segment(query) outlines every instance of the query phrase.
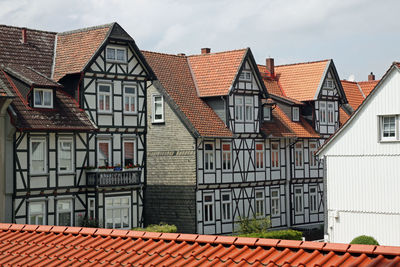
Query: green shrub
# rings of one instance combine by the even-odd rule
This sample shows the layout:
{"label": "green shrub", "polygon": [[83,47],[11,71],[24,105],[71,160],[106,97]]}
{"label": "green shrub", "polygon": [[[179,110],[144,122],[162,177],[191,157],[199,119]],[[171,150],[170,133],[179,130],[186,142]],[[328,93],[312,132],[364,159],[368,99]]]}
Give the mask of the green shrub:
{"label": "green shrub", "polygon": [[379,244],[376,239],[370,236],[362,235],[353,239],[350,243],[351,244],[357,244],[374,245],[379,245]]}
{"label": "green shrub", "polygon": [[143,231],[151,232],[170,233],[176,233],[177,231],[177,227],[174,225],[170,225],[162,222],[159,224],[154,224],[150,225],[145,228],[135,228],[132,230]]}
{"label": "green shrub", "polygon": [[239,227],[238,234],[243,234],[256,233],[265,232],[270,228],[271,224],[270,218],[268,217],[260,219],[252,218],[252,219],[240,217],[239,222],[238,221]]}
{"label": "green shrub", "polygon": [[252,237],[261,238],[276,239],[295,240],[302,240],[302,233],[303,232],[295,230],[290,229],[286,230],[270,231],[260,232],[256,232],[244,234],[239,235],[239,236],[244,237]]}
{"label": "green shrub", "polygon": [[79,226],[84,227],[98,228],[99,226],[98,220],[94,218],[89,218],[86,216],[82,216],[84,217],[80,217],[78,222]]}

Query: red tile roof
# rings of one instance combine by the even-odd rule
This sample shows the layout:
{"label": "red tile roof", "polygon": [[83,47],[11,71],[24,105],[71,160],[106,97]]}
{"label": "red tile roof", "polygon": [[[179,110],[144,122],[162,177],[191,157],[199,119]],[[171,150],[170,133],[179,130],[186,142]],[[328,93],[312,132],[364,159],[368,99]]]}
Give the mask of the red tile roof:
{"label": "red tile roof", "polygon": [[146,60],[153,70],[157,77],[169,96],[177,106],[177,107],[201,136],[210,137],[231,137],[232,133],[225,124],[205,101],[202,100],[197,94],[195,84],[190,69],[187,57],[163,54],[154,52],[142,51],[143,54]]}
{"label": "red tile roof", "polygon": [[30,67],[29,67],[22,65],[12,64],[8,64],[3,67],[6,71],[6,72],[10,73],[30,86],[51,87],[61,87],[61,85],[60,84],[55,82],[49,78],[38,72]]}
{"label": "red tile roof", "polygon": [[248,49],[242,49],[216,53],[212,53],[189,56],[187,57],[194,75],[199,96],[202,97],[228,95],[230,89],[239,70],[240,65],[243,61]]}
{"label": "red tile roof", "polygon": [[378,84],[379,80],[375,80],[371,81],[364,81],[358,82],[358,83],[362,90],[365,96],[367,97],[375,87]]}
{"label": "red tile roof", "polygon": [[357,82],[346,81],[344,80],[342,81],[341,81],[343,89],[344,89],[348,102],[353,109],[356,110],[361,103],[362,103],[365,98]]}
{"label": "red tile roof", "polygon": [[92,57],[104,41],[110,29],[115,24],[104,25],[57,34],[56,52],[53,79],[57,81],[67,74],[76,73],[81,72]]}
{"label": "red tile roof", "polygon": [[191,266],[229,266],[233,265],[270,266],[385,266],[389,265],[400,266],[400,247],[322,243],[304,241],[280,240],[218,236],[143,232],[107,229],[70,227],[7,224],[3,223],[0,227],[0,265],[39,265],[43,266],[100,265]]}
{"label": "red tile roof", "polygon": [[344,125],[345,123],[350,117],[344,110],[342,107],[340,107],[339,112],[340,125]]}

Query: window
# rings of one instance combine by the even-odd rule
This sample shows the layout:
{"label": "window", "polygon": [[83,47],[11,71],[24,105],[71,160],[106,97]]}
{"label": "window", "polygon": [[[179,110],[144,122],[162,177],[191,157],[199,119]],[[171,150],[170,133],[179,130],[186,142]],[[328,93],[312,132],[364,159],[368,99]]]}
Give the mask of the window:
{"label": "window", "polygon": [[124,112],[127,113],[136,113],[137,111],[137,87],[133,85],[125,85],[124,88]]}
{"label": "window", "polygon": [[163,100],[163,96],[159,95],[153,95],[152,98],[152,113],[153,111],[152,122],[155,123],[160,123],[164,122],[164,113]]}
{"label": "window", "polygon": [[241,96],[236,96],[235,99],[235,119],[238,121],[243,121],[243,97]]}
{"label": "window", "polygon": [[317,150],[317,146],[316,142],[310,142],[309,145],[309,161],[310,167],[316,167],[317,165],[317,163],[315,153]]}
{"label": "window", "polygon": [[33,90],[34,94],[34,107],[47,108],[53,108],[53,90],[51,89],[38,89],[36,88]]}
{"label": "window", "polygon": [[295,121],[299,121],[299,107],[292,107],[292,120]]}
{"label": "window", "polygon": [[303,212],[303,189],[301,188],[295,188],[295,193],[294,198],[295,196],[295,214],[302,214]]}
{"label": "window", "polygon": [[222,193],[222,197],[221,195],[222,201],[222,221],[230,221],[232,220],[231,216],[232,212],[231,209],[231,194],[229,193]]}
{"label": "window", "polygon": [[29,224],[42,225],[46,224],[46,217],[45,202],[30,202],[29,205],[29,218],[28,222]]}
{"label": "window", "polygon": [[327,119],[326,118],[326,103],[324,102],[320,102],[319,106],[320,118],[320,123],[326,123]]}
{"label": "window", "polygon": [[264,210],[265,205],[264,192],[263,190],[257,190],[255,193],[255,202],[256,218],[263,218],[265,215],[265,208]]}
{"label": "window", "polygon": [[58,144],[59,148],[58,149],[58,168],[59,172],[71,172],[74,170],[73,159],[73,141],[72,137],[63,137],[59,139]]}
{"label": "window", "polygon": [[264,147],[263,143],[256,143],[256,169],[264,169]]}
{"label": "window", "polygon": [[213,194],[206,194],[203,196],[204,206],[204,223],[210,223],[214,222],[214,205]]}
{"label": "window", "polygon": [[317,198],[318,200],[317,190],[317,186],[310,186],[309,191],[309,196],[310,204],[309,204],[311,214],[312,213],[317,213],[318,211],[318,203]]}
{"label": "window", "polygon": [[263,108],[263,116],[265,121],[270,121],[271,119],[271,107],[267,105],[264,105]]}
{"label": "window", "polygon": [[130,229],[130,213],[131,215],[130,196],[125,196],[123,197],[105,197],[105,205],[106,217],[105,219],[107,228],[122,229]]}
{"label": "window", "polygon": [[135,160],[135,140],[124,140],[123,143],[123,166],[133,165],[136,163]]}
{"label": "window", "polygon": [[126,59],[126,55],[127,51],[125,48],[111,47],[107,47],[106,52],[106,57],[107,61],[123,62],[123,63],[127,61]]}
{"label": "window", "polygon": [[100,84],[98,87],[98,111],[101,112],[111,112],[111,85],[104,84]]}
{"label": "window", "polygon": [[396,125],[397,123],[396,116],[392,115],[394,116],[383,116],[380,118],[381,124],[381,140],[384,141],[389,141],[396,140],[397,138],[397,133],[396,135],[397,129],[396,131],[397,126]]}
{"label": "window", "polygon": [[272,142],[271,145],[271,168],[274,169],[278,169],[280,167],[279,148],[279,142]]}
{"label": "window", "polygon": [[89,219],[93,219],[96,218],[95,211],[95,198],[88,198],[88,213]]}
{"label": "window", "polygon": [[206,171],[210,171],[214,170],[214,144],[212,143],[205,143],[204,148],[204,167]]}
{"label": "window", "polygon": [[271,215],[274,216],[279,216],[280,214],[280,202],[279,189],[272,189],[271,192]]}
{"label": "window", "polygon": [[31,174],[42,174],[47,173],[47,153],[46,138],[44,137],[32,137],[30,143],[30,170]]}
{"label": "window", "polygon": [[329,79],[327,79],[326,81],[325,79],[324,87],[329,89],[333,89],[334,88],[334,84],[333,80]]}
{"label": "window", "polygon": [[335,123],[334,114],[334,103],[332,102],[328,102],[327,105],[327,114],[328,120],[327,118],[328,124],[333,124]]}
{"label": "window", "polygon": [[242,81],[251,81],[251,72],[249,71],[242,71],[239,76],[239,80]]}
{"label": "window", "polygon": [[72,209],[73,211],[72,204],[72,200],[70,199],[66,200],[57,200],[57,225],[62,226],[72,226]]}
{"label": "window", "polygon": [[298,169],[299,168],[303,167],[303,148],[302,143],[296,143],[295,146],[295,165]]}
{"label": "window", "polygon": [[98,167],[103,166],[109,166],[111,163],[111,140],[109,139],[100,139],[98,140],[97,157],[97,165]]}
{"label": "window", "polygon": [[245,99],[245,120],[248,121],[252,121],[253,119],[253,115],[254,111],[253,100],[254,102],[253,96],[246,96]]}
{"label": "window", "polygon": [[231,144],[229,143],[222,143],[222,170],[231,170],[232,165],[232,159]]}

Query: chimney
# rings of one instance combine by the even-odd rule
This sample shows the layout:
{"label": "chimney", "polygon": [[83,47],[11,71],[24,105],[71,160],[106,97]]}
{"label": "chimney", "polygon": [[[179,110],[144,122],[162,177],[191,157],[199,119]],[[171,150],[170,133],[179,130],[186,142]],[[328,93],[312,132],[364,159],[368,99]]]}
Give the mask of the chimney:
{"label": "chimney", "polygon": [[209,54],[211,52],[211,48],[201,48],[201,54]]}
{"label": "chimney", "polygon": [[272,77],[274,76],[274,58],[266,58],[266,68],[268,72],[269,72]]}
{"label": "chimney", "polygon": [[375,80],[375,76],[372,71],[368,76],[368,81],[374,81]]}
{"label": "chimney", "polygon": [[27,30],[26,28],[22,28],[22,36],[21,43],[23,44],[27,44]]}

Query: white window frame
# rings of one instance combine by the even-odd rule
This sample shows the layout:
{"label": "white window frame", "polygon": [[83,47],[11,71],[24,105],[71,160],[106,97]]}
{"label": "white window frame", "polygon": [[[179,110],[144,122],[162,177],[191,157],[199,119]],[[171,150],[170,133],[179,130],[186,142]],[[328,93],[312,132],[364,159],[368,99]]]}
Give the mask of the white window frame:
{"label": "white window frame", "polygon": [[[316,141],[310,141],[309,144],[309,162],[310,168],[314,168],[318,167],[318,164],[317,159],[315,155],[316,150],[317,152],[318,146]],[[314,146],[314,148],[311,147]]]}
{"label": "white window frame", "polygon": [[[53,89],[35,88],[33,90],[33,106],[36,108],[53,108],[53,107],[54,90]],[[42,92],[42,96],[43,98],[41,100],[42,104],[36,104],[36,92],[38,92],[40,91]],[[45,106],[44,101],[45,96],[44,98],[45,93],[50,93],[51,97],[50,95],[51,102],[50,105],[46,105]]]}
{"label": "white window frame", "polygon": [[300,111],[299,107],[292,107],[292,120],[296,122],[298,122],[300,119]]}
{"label": "white window frame", "polygon": [[[215,206],[214,199],[214,194],[212,193],[204,193],[203,196],[203,218],[204,224],[211,224],[215,222],[215,215],[214,204]],[[206,201],[206,197],[211,197],[211,201]]]}
{"label": "white window frame", "polygon": [[327,121],[328,125],[334,125],[335,123],[335,103],[330,101],[328,102],[326,102],[326,107],[327,113],[326,111]]}
{"label": "white window frame", "polygon": [[[165,121],[164,103],[163,95],[157,94],[153,94],[152,97],[152,123],[164,123]],[[161,99],[162,100],[158,100],[161,102],[161,114],[162,118],[160,119],[156,119],[156,103],[158,103],[158,101],[157,100],[156,102],[156,97],[160,97]]]}
{"label": "white window frame", "polygon": [[[97,109],[98,113],[111,113],[112,111],[112,89],[112,85],[108,83],[99,83],[97,86],[97,94],[98,92],[97,99]],[[100,88],[101,86],[105,86],[109,88],[109,92],[100,92]],[[104,100],[103,106],[103,109],[100,108],[101,98],[102,95]],[[109,99],[109,109],[106,109],[106,100],[107,96]]]}
{"label": "white window frame", "polygon": [[[130,229],[131,227],[131,217],[132,209],[131,200],[131,196],[106,196],[104,202],[105,200],[105,217],[104,219],[105,223],[105,227],[108,228],[109,218],[107,218],[107,211],[111,210],[112,213],[114,213],[114,210],[120,210],[121,220],[120,223],[121,227],[117,228],[116,228],[115,224],[118,223],[114,220],[118,217],[113,216],[115,215],[113,214],[111,223],[113,224],[112,228],[115,229]],[[120,203],[122,203],[122,199],[126,198],[128,199],[128,203],[129,204],[125,205],[120,204],[120,206],[111,206],[107,204],[107,200],[110,199],[114,200],[119,198],[120,199]],[[122,212],[121,211],[124,209],[128,209],[128,226],[126,227],[123,226],[122,216]]]}
{"label": "white window frame", "polygon": [[[212,142],[205,142],[204,145],[204,169],[206,172],[210,172],[215,170],[215,162],[216,164],[215,157],[215,144]],[[206,150],[206,145],[210,145],[212,146],[212,150]],[[212,165],[212,169],[211,167]]]}
{"label": "white window frame", "polygon": [[[61,198],[56,200],[56,210],[57,208],[56,217],[56,221],[57,225],[60,225],[60,219],[59,215],[63,213],[69,213],[70,215],[70,221],[68,225],[64,225],[67,226],[73,226],[73,203],[72,199],[67,199]],[[69,202],[69,205],[70,209],[66,211],[62,212],[60,212],[59,205],[60,202]],[[62,226],[64,226],[63,224]]]}
{"label": "white window frame", "polygon": [[327,103],[324,101],[320,101],[319,104],[319,111],[320,123],[322,124],[326,124],[327,122]]}
{"label": "white window frame", "polygon": [[[60,137],[58,140],[58,172],[61,173],[72,173],[75,171],[74,158],[74,139],[71,137]],[[62,166],[61,162],[63,159],[61,158],[62,154],[62,150],[63,144],[64,143],[66,142],[70,142],[71,144],[71,156],[70,160],[71,168],[70,170],[62,170],[61,168]]]}
{"label": "white window frame", "polygon": [[[265,168],[265,150],[264,143],[262,142],[255,142],[255,164],[256,170],[264,170]],[[256,148],[260,145],[261,145],[262,149],[261,150]]]}
{"label": "white window frame", "polygon": [[[244,97],[242,96],[235,96],[235,120],[238,122],[243,122],[244,120],[244,113],[245,115],[244,106]],[[242,103],[239,103],[240,102]]]}
{"label": "white window frame", "polygon": [[[222,192],[221,195],[221,206],[222,222],[231,222],[232,220],[232,205],[231,192]],[[228,200],[224,200],[224,196],[228,196],[229,199]]]}
{"label": "white window frame", "polygon": [[270,121],[271,119],[271,107],[267,105],[264,105],[263,108],[263,117],[264,121]]}
{"label": "white window frame", "polygon": [[[127,63],[127,48],[125,47],[111,45],[107,45],[105,53],[106,53],[106,62],[124,63]],[[124,58],[123,60],[119,60],[117,57],[117,53],[118,49],[120,51],[124,51]],[[108,49],[113,49],[114,51],[115,58],[113,59],[112,59],[108,57]]]}
{"label": "white window frame", "polygon": [[244,99],[245,112],[244,113],[245,117],[245,121],[248,122],[253,122],[254,120],[254,97],[252,96],[245,96]]}
{"label": "white window frame", "polygon": [[125,138],[123,139],[122,148],[122,164],[120,164],[124,167],[126,166],[125,161],[125,143],[133,143],[133,165],[137,164],[137,157],[136,159],[137,151],[137,139],[135,138]]}
{"label": "white window frame", "polygon": [[[379,116],[380,130],[380,141],[384,142],[389,141],[397,141],[398,139],[399,133],[398,126],[399,128],[398,121],[398,116],[394,115],[382,115],[384,116]],[[384,122],[385,118],[394,118],[395,123],[394,136],[384,136]]]}
{"label": "white window frame", "polygon": [[[123,87],[123,112],[126,114],[137,114],[138,112],[138,96],[137,98],[138,92],[138,86],[135,84],[124,84]],[[136,93],[127,93],[126,90],[128,88],[133,88],[135,92]],[[132,105],[133,102],[134,106],[134,110],[131,109]],[[128,110],[126,110],[126,104],[128,104]],[[128,103],[125,101],[127,101],[126,98],[128,98]]]}
{"label": "white window frame", "polygon": [[[271,216],[275,217],[280,216],[280,190],[277,188],[273,188],[275,189],[271,189]],[[276,193],[276,196],[273,195]]]}
{"label": "white window frame", "polygon": [[[273,141],[275,142],[271,142],[271,169],[274,170],[279,169],[280,167],[280,143],[277,141]],[[274,147],[276,144],[277,148],[274,148]]]}
{"label": "white window frame", "polygon": [[[94,197],[90,197],[89,199],[88,197],[88,205],[87,203],[88,209],[88,219],[95,219],[96,217],[96,199]],[[93,216],[90,215],[93,214]],[[92,204],[93,202],[93,206]]]}
{"label": "white window frame", "polygon": [[[318,186],[317,186],[314,185],[309,187],[309,205],[310,213],[318,213]],[[311,192],[313,188],[314,192]]]}
{"label": "white window frame", "polygon": [[[28,208],[28,224],[32,224],[36,225],[41,224],[37,221],[37,217],[35,217],[35,222],[32,222],[31,220],[31,216],[35,216],[42,215],[43,219],[43,225],[46,225],[47,223],[47,218],[46,201],[42,201],[36,200],[34,201],[29,201]],[[31,206],[33,204],[41,204],[42,208],[42,212],[40,213],[33,213],[32,215]]]}
{"label": "white window frame", "polygon": [[334,81],[331,79],[326,79],[324,85],[325,88],[329,89],[333,89],[334,87]]}
{"label": "white window frame", "polygon": [[249,71],[243,70],[239,75],[239,81],[249,81],[253,80],[250,78],[252,78],[251,71]]}
{"label": "white window frame", "polygon": [[295,162],[295,168],[302,168],[304,165],[304,158],[303,143],[301,142],[297,142],[299,143],[295,143],[294,147],[295,147],[294,151],[295,157],[294,156]]}
{"label": "white window frame", "polygon": [[[47,146],[47,139],[46,137],[42,137],[36,136],[38,137],[31,137],[30,142],[30,156],[29,154],[30,162],[30,174],[33,175],[47,174],[48,173],[47,158],[48,149]],[[33,165],[33,153],[32,155],[33,149],[32,142],[39,142],[43,143],[43,162],[44,166],[43,171],[37,171],[35,172],[32,167]]]}
{"label": "white window frame", "polygon": [[299,187],[295,187],[294,190],[294,197],[295,215],[303,214],[304,210],[304,203],[303,188]]}
{"label": "white window frame", "polygon": [[100,149],[99,144],[102,143],[107,143],[108,145],[108,149],[109,153],[108,158],[108,164],[105,165],[110,166],[112,165],[112,145],[111,147],[112,139],[110,138],[98,138],[97,141],[97,167],[105,166],[103,165],[99,165],[99,161]]}
{"label": "white window frame", "polygon": [[[264,218],[265,216],[265,198],[264,189],[256,189],[255,192],[255,212],[256,218]],[[259,192],[260,194],[261,192],[261,197],[257,196]],[[259,208],[261,208],[261,212],[259,212]]]}
{"label": "white window frame", "polygon": [[[228,172],[227,171],[232,171],[232,162],[233,164],[232,157],[232,144],[229,142],[222,142],[221,146],[221,150],[222,160],[221,159],[222,171]],[[227,146],[225,145],[229,145],[229,150],[224,150],[224,146]]]}

